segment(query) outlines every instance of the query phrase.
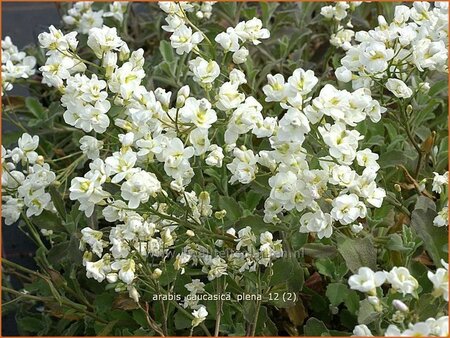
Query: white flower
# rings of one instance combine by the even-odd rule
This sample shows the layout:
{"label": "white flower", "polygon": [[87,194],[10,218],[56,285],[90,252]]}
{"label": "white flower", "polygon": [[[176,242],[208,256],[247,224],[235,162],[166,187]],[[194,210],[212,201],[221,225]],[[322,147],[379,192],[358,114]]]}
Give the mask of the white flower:
{"label": "white flower", "polygon": [[246,62],[249,55],[249,52],[247,48],[243,47],[242,47],[233,53],[232,59],[235,64],[241,64]]}
{"label": "white flower", "polygon": [[192,294],[202,293],[205,292],[204,288],[205,284],[198,279],[192,279],[192,282],[187,284],[185,284],[185,288]]}
{"label": "white flower", "polygon": [[135,271],[136,265],[133,259],[122,259],[117,261],[116,261],[111,264],[111,269],[116,270],[114,271],[119,271],[118,274],[119,279],[125,283],[126,284],[131,284],[133,281],[135,277]]}
{"label": "white flower", "polygon": [[248,248],[253,246],[256,242],[256,237],[252,231],[251,227],[248,226],[238,231],[238,237],[235,241],[239,242],[238,243],[236,247],[237,250],[240,250],[241,247],[246,247]]}
{"label": "white flower", "polygon": [[237,108],[245,99],[245,95],[239,92],[237,83],[225,82],[220,88],[218,93],[216,97],[217,102],[216,103],[216,107],[221,110],[225,111]]}
{"label": "white flower", "polygon": [[428,271],[427,275],[429,280],[433,283],[434,291],[434,295],[438,296],[442,295],[443,299],[448,302],[449,297],[448,282],[449,284],[448,268],[448,264],[443,260],[441,260],[441,262],[444,267],[445,268],[438,268],[435,273]]}
{"label": "white flower", "polygon": [[374,171],[378,171],[380,167],[377,162],[379,158],[378,154],[374,153],[368,148],[365,149],[357,151],[356,156],[356,158],[358,165],[368,168],[369,168]]}
{"label": "white flower", "polygon": [[103,281],[106,277],[107,274],[111,271],[111,267],[109,263],[109,255],[105,255],[103,258],[95,262],[89,262],[91,261],[86,262],[86,276],[89,278],[93,278],[99,282],[99,283]]}
{"label": "white flower", "polygon": [[243,150],[236,148],[233,151],[234,158],[232,163],[226,165],[229,171],[233,174],[229,181],[232,184],[238,181],[243,184],[248,184],[255,179],[257,170],[257,158],[251,150]]}
{"label": "white flower", "polygon": [[352,336],[362,337],[373,336],[373,335],[369,328],[364,324],[356,325],[353,331],[353,335]]}
{"label": "white flower", "polygon": [[93,253],[100,257],[102,256],[103,248],[107,246],[107,241],[106,243],[103,239],[102,241],[103,234],[101,231],[97,231],[88,227],[81,229],[82,237],[80,241],[80,249],[84,249],[85,244],[88,244],[91,248]]}
{"label": "white flower", "polygon": [[208,313],[205,307],[202,304],[199,309],[195,310],[192,312],[192,316],[194,317],[191,324],[193,328],[194,327],[195,327],[202,323],[206,318],[208,315]]}
{"label": "white flower", "polygon": [[195,128],[189,135],[189,140],[192,145],[194,148],[194,155],[198,156],[204,154],[208,149],[210,145],[210,142],[208,136],[208,131],[207,129],[199,128]]}
{"label": "white flower", "polygon": [[401,98],[408,98],[412,96],[413,92],[404,82],[398,79],[395,79],[391,78],[387,80],[386,84],[386,88],[393,93],[396,97]]}
{"label": "white flower", "polygon": [[206,164],[210,166],[221,167],[224,156],[222,148],[214,144],[209,147],[208,151],[210,151],[210,152],[205,160]]}
{"label": "white flower", "polygon": [[40,44],[42,48],[48,49],[47,55],[55,53],[62,53],[70,50],[74,51],[76,49],[78,42],[76,39],[77,32],[72,32],[66,35],[63,34],[61,30],[56,29],[52,24],[49,28],[49,33],[45,32],[39,34],[38,39]]}
{"label": "white flower", "polygon": [[333,208],[331,211],[331,215],[334,220],[338,221],[342,224],[346,225],[354,222],[359,218],[364,218],[366,215],[366,207],[363,203],[359,201],[358,196],[354,194],[344,194],[335,198],[332,203]]}
{"label": "white flower", "polygon": [[314,74],[313,70],[308,70],[306,71],[301,68],[297,68],[293,73],[288,79],[289,89],[295,97],[298,92],[301,96],[305,96],[309,94],[318,82],[318,78]]}
{"label": "white flower", "polygon": [[133,168],[137,160],[137,155],[132,151],[128,151],[124,153],[120,152],[116,152],[111,156],[105,159],[106,164],[110,170],[110,173],[116,175],[112,179],[112,183],[118,183],[128,176],[132,174],[138,170],[137,168]]}
{"label": "white flower", "polygon": [[2,216],[5,220],[5,224],[7,225],[11,225],[18,221],[19,218],[23,209],[24,205],[23,201],[21,199],[11,198],[8,196],[6,203],[2,203]]}
{"label": "white flower", "polygon": [[211,260],[210,265],[208,273],[208,280],[213,280],[220,277],[220,276],[228,274],[227,273],[227,264],[225,260],[220,257],[216,257]]}
{"label": "white flower", "polygon": [[124,15],[128,7],[128,2],[116,1],[109,5],[109,11],[104,13],[103,16],[106,17],[112,17],[118,21],[121,22],[123,21]]}
{"label": "white flower", "polygon": [[203,40],[203,35],[199,32],[192,33],[192,29],[184,25],[179,26],[170,37],[172,47],[176,49],[177,54],[181,55],[185,53],[189,53],[194,47]]}
{"label": "white flower", "polygon": [[37,136],[32,136],[27,133],[24,133],[18,140],[18,146],[21,152],[21,158],[22,160],[26,160],[31,164],[36,163],[34,162],[37,160],[38,154],[34,151],[38,148],[39,144],[39,137]]}
{"label": "white flower", "polygon": [[89,30],[89,34],[87,44],[94,52],[97,58],[101,59],[107,52],[120,49],[124,43],[121,38],[117,35],[117,31],[115,27],[109,28],[111,27],[104,26],[101,28],[97,28],[95,27]]}
{"label": "white flower", "polygon": [[365,70],[370,73],[376,73],[384,71],[388,66],[388,62],[392,59],[394,55],[394,51],[390,48],[386,48],[385,44],[380,42],[374,41],[360,43],[361,44],[359,48],[360,54],[359,59],[360,63],[364,66]]}
{"label": "white flower", "polygon": [[187,264],[191,259],[191,255],[187,254],[183,252],[183,253],[177,255],[173,264],[175,270],[181,270],[181,272],[179,273],[184,274],[185,272],[185,267]]}
{"label": "white flower", "polygon": [[331,237],[333,231],[332,226],[332,219],[329,214],[325,214],[320,210],[313,213],[305,213],[300,219],[301,228],[300,226],[300,232],[304,233],[308,233],[312,232],[317,233],[319,239]]}
{"label": "white flower", "polygon": [[352,72],[344,66],[343,66],[336,68],[335,73],[337,79],[342,82],[346,83],[351,81],[352,79]]}
{"label": "white flower", "polygon": [[260,39],[266,39],[270,37],[270,33],[268,29],[262,28],[262,22],[259,18],[254,18],[246,22],[241,22],[235,27],[235,31],[241,40],[246,41],[251,41],[255,46],[261,43]]}
{"label": "white flower", "polygon": [[400,292],[404,295],[414,293],[419,286],[417,280],[412,276],[407,268],[403,267],[394,267],[390,272],[386,274],[387,283],[388,281],[392,286],[392,288]]}
{"label": "white flower", "polygon": [[[434,226],[439,227],[448,226],[448,218],[449,216],[448,211],[448,207],[443,207],[441,211],[440,210],[435,218],[434,217],[433,224]],[[448,202],[444,203],[447,204],[447,203]]]}
{"label": "white flower", "polygon": [[441,194],[443,190],[443,186],[448,185],[449,175],[448,171],[447,171],[442,175],[436,172],[433,172],[434,175],[432,187],[432,191],[437,193],[440,194]]}
{"label": "white flower", "polygon": [[353,275],[349,278],[348,283],[351,289],[366,293],[373,295],[377,294],[376,293],[376,288],[380,286],[385,282],[386,278],[386,274],[384,271],[374,272],[368,267],[361,267],[358,269],[358,273]]}
{"label": "white flower", "polygon": [[124,199],[128,201],[128,207],[133,209],[139,207],[140,203],[146,203],[149,199],[150,196],[156,196],[157,192],[161,192],[161,184],[153,173],[149,173],[142,170],[135,173],[121,185],[121,195]]}
{"label": "white flower", "polygon": [[90,159],[93,160],[99,157],[99,150],[103,148],[103,141],[98,141],[95,137],[87,136],[88,135],[81,137],[79,141],[80,143],[80,148],[85,155]]}
{"label": "white flower", "polygon": [[263,87],[263,91],[266,96],[265,102],[280,102],[286,99],[287,93],[287,87],[285,84],[285,80],[282,74],[277,74],[275,75],[267,74],[268,84]]}
{"label": "white flower", "polygon": [[217,116],[215,111],[211,108],[211,104],[208,100],[204,99],[198,100],[194,98],[190,97],[186,99],[185,104],[179,111],[179,118],[181,122],[188,123],[192,123],[199,128],[208,129],[217,121]]}
{"label": "white flower", "polygon": [[215,39],[216,42],[221,45],[221,46],[226,52],[231,51],[231,52],[235,52],[240,49],[239,48],[239,38],[237,34],[235,33],[233,29],[228,29],[227,32],[223,32],[218,34]]}
{"label": "white flower", "polygon": [[208,61],[198,56],[196,59],[189,61],[189,69],[193,72],[194,76],[194,81],[195,81],[203,85],[211,84],[220,74],[220,70],[219,66],[215,61],[211,60]]}

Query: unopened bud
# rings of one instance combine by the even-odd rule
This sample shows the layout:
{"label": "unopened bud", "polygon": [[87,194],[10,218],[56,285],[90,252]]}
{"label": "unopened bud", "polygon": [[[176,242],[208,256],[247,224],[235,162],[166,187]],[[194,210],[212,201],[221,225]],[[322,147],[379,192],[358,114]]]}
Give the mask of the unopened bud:
{"label": "unopened bud", "polygon": [[404,303],[401,301],[397,299],[395,299],[392,303],[393,306],[398,310],[404,312],[408,312],[409,310],[408,306]]}
{"label": "unopened bud", "polygon": [[403,191],[402,190],[401,186],[398,184],[394,184],[394,189],[399,192]]}
{"label": "unopened bud", "polygon": [[140,296],[139,294],[135,287],[130,287],[129,290],[129,294],[130,298],[132,298],[137,304],[139,301]]}
{"label": "unopened bud", "polygon": [[214,213],[214,217],[219,220],[223,219],[226,215],[227,214],[226,210],[220,210],[222,211],[218,211]]}
{"label": "unopened bud", "polygon": [[107,278],[108,283],[113,283],[117,282],[118,278],[118,274],[116,273],[110,273],[106,275],[106,280]]}
{"label": "unopened bud", "polygon": [[195,233],[191,230],[187,230],[186,233],[189,237],[194,237],[195,235]]}
{"label": "unopened bud", "polygon": [[156,268],[153,272],[151,276],[152,279],[159,279],[159,278],[162,274],[162,270],[158,268]]}
{"label": "unopened bud", "polygon": [[36,160],[36,163],[40,165],[42,165],[46,162],[44,162],[44,157],[41,155],[39,155]]}
{"label": "unopened bud", "polygon": [[412,105],[408,105],[406,108],[406,111],[409,115],[413,110],[413,109]]}

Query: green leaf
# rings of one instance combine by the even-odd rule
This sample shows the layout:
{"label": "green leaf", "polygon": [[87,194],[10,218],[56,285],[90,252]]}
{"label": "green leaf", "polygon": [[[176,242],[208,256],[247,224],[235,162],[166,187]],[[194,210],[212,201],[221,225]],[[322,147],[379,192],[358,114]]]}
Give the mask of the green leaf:
{"label": "green leaf", "polygon": [[161,40],[159,49],[163,59],[165,61],[168,63],[172,62],[175,58],[174,51],[171,45],[168,41],[164,40]]}
{"label": "green leaf", "polygon": [[419,322],[420,321],[424,321],[429,318],[434,317],[436,317],[438,312],[441,310],[436,301],[438,299],[431,294],[422,294],[417,302],[416,306],[415,307],[415,313],[417,314]]}
{"label": "green leaf", "polygon": [[186,314],[181,312],[182,311],[177,311],[175,315],[174,316],[174,320],[175,328],[179,330],[182,329],[190,328],[192,320]]}
{"label": "green leaf", "polygon": [[313,317],[309,319],[308,320],[304,327],[304,334],[307,336],[330,336],[330,334],[325,324],[321,321]]}
{"label": "green leaf", "polygon": [[274,261],[272,269],[273,273],[269,285],[274,286],[286,282],[291,288],[291,290],[299,291],[302,289],[304,281],[304,274],[302,268],[296,259],[292,258],[285,258]]}
{"label": "green leaf", "polygon": [[446,79],[444,80],[438,81],[434,84],[431,87],[428,93],[430,97],[435,97],[435,96],[443,91],[445,91],[445,93],[447,93],[448,85],[448,80]]}
{"label": "green leaf", "polygon": [[67,251],[69,247],[70,243],[69,241],[65,241],[65,242],[55,244],[49,251],[47,255],[47,258],[50,263],[54,265],[61,263],[63,260],[68,258]]}
{"label": "green leaf", "polygon": [[19,329],[25,331],[25,332],[36,333],[45,330],[45,321],[42,321],[44,320],[33,317],[24,317],[17,320],[17,325]]}
{"label": "green leaf", "polygon": [[37,98],[33,97],[27,97],[25,101],[25,104],[28,109],[37,119],[42,121],[47,119],[48,118],[47,113],[47,111],[39,101]]}
{"label": "green leaf", "polygon": [[326,295],[330,301],[331,305],[336,306],[344,302],[347,296],[349,290],[347,286],[345,284],[339,283],[331,283],[327,286]]}
{"label": "green leaf", "polygon": [[111,332],[116,324],[117,324],[119,320],[113,320],[104,326],[104,327],[101,331],[97,333],[97,336],[108,336]]}
{"label": "green leaf", "polygon": [[302,251],[304,255],[309,256],[315,258],[319,258],[332,257],[336,255],[337,251],[335,247],[331,245],[327,245],[320,243],[308,243],[303,246],[301,250]]}
{"label": "green leaf", "polygon": [[367,299],[365,299],[359,303],[358,319],[358,323],[361,324],[365,324],[367,325],[371,323],[377,319],[380,315],[380,313],[376,311],[372,305],[371,305]]}
{"label": "green leaf", "polygon": [[385,152],[380,155],[379,164],[382,168],[388,168],[395,167],[400,164],[404,164],[410,160],[414,158],[411,154],[408,154],[408,152],[399,150],[390,150],[392,151]]}
{"label": "green leaf", "polygon": [[354,239],[346,238],[342,238],[338,239],[338,250],[344,259],[347,264],[347,267],[355,274],[360,267],[368,267],[376,271],[376,265],[377,251],[369,237],[359,238]]}
{"label": "green leaf", "polygon": [[412,213],[411,218],[411,226],[422,240],[425,248],[435,264],[440,267],[440,259],[447,259],[448,243],[448,238],[447,231],[444,227],[440,228],[433,225],[433,221],[436,216],[435,203],[430,199],[424,196],[420,196],[416,203],[415,209]]}
{"label": "green leaf", "polygon": [[265,2],[261,2],[260,4],[261,6],[261,10],[262,14],[261,17],[264,27],[267,27],[271,18],[273,15],[276,9],[279,5],[278,3]]}
{"label": "green leaf", "polygon": [[229,220],[234,221],[240,218],[243,214],[242,210],[240,206],[236,200],[230,197],[224,196],[219,196],[219,198],[218,202],[219,208],[226,210],[227,214],[226,216]]}
{"label": "green leaf", "polygon": [[51,196],[52,201],[62,221],[65,221],[67,216],[67,213],[66,213],[64,201],[61,195],[54,185],[50,185],[49,190],[49,192]]}
{"label": "green leaf", "polygon": [[353,290],[349,290],[347,294],[347,296],[344,302],[344,303],[348,310],[351,314],[355,315],[359,308],[359,303],[360,299],[358,294],[357,292]]}

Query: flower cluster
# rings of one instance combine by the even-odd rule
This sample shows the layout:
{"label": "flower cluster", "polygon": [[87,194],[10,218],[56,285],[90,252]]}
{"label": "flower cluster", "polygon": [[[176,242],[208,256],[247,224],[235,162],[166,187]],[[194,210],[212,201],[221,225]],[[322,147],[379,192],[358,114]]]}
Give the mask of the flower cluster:
{"label": "flower cluster", "polygon": [[[429,318],[423,322],[409,323],[408,328],[404,329],[399,328],[396,324],[390,324],[384,332],[384,336],[391,337],[398,337],[405,336],[403,337],[421,336],[425,337],[430,336],[446,337],[449,333],[449,329],[448,325],[449,317],[447,316],[442,316],[436,319],[434,318]],[[373,335],[369,328],[365,324],[361,324],[356,326],[353,332],[353,336],[369,337]]]}
{"label": "flower cluster", "polygon": [[[383,284],[388,283],[391,287],[388,291],[389,294],[401,293],[404,301],[410,301],[411,298],[405,296],[409,295],[418,298],[419,282],[413,277],[408,269],[404,267],[393,267],[390,272],[382,271],[375,272],[367,267],[360,267],[358,272],[349,278],[348,283],[351,289],[366,293],[368,302],[380,313],[383,308],[383,302],[379,297],[380,293],[377,291]],[[448,335],[448,317],[440,317],[446,318],[445,325],[443,320],[430,318],[426,322],[422,323],[409,324],[409,329],[402,332],[396,325],[389,325],[385,332],[385,336],[412,336],[419,334],[425,336],[431,335],[442,336]],[[442,297],[448,303],[448,265],[445,261],[441,260],[442,268],[438,268],[435,273],[429,270],[427,276],[432,283],[434,288],[433,296],[438,297]],[[401,299],[393,299],[392,305],[396,311],[394,313],[392,317],[392,321],[403,324],[406,318],[405,315],[409,312],[409,308]],[[366,325],[358,325],[354,331],[354,336],[372,336],[372,334]]]}
{"label": "flower cluster", "polygon": [[55,181],[56,176],[47,163],[44,163],[44,158],[36,152],[39,145],[39,137],[25,133],[18,139],[18,146],[12,149],[6,150],[2,145],[2,176],[1,180],[2,190],[2,215],[5,219],[5,224],[10,225],[17,222],[23,212],[27,217],[38,216],[45,210],[56,211],[47,188]]}
{"label": "flower cluster", "polygon": [[93,7],[94,2],[87,1],[83,2],[77,2],[68,10],[67,14],[63,16],[63,20],[66,25],[80,33],[87,34],[91,28],[102,28],[105,18],[111,17],[118,22],[121,23],[123,20],[128,7],[128,2],[122,1],[112,2],[109,6],[108,10],[94,10]]}
{"label": "flower cluster", "polygon": [[214,40],[227,52],[233,52],[232,59],[235,64],[240,64],[245,62],[249,54],[249,50],[243,46],[248,41],[255,45],[261,44],[261,39],[267,39],[270,37],[270,33],[268,29],[262,27],[262,23],[260,19],[254,17],[253,19],[241,22],[236,25],[236,27],[229,27],[225,32],[219,33]]}
{"label": "flower cluster", "polygon": [[438,213],[438,215],[434,218],[433,223],[434,226],[441,227],[445,226],[448,227],[448,194],[447,189],[449,179],[448,170],[442,175],[434,171],[434,175],[432,183],[432,191],[440,195],[440,199],[443,200],[442,209]]}
{"label": "flower cluster", "polygon": [[[318,81],[313,72],[296,69],[286,82],[282,74],[268,75],[268,84],[263,87],[267,102],[278,102],[287,111],[279,121],[267,119],[258,123],[269,131],[263,136],[270,136],[271,151],[261,151],[258,155],[260,164],[272,170],[275,174],[269,180],[271,192],[265,206],[265,221],[270,222],[278,222],[278,213],[295,209],[299,212],[310,210],[302,215],[300,231],[317,233],[319,238],[332,236],[332,221],[337,221],[344,225],[349,225],[366,216],[366,205],[380,208],[386,191],[376,185],[375,180],[380,167],[377,163],[378,155],[372,152],[369,148],[358,150],[359,142],[364,137],[354,127],[360,122],[368,118],[377,123],[386,109],[373,99],[368,90],[360,89],[352,93],[345,90],[339,90],[328,83],[321,89],[319,95],[313,99],[310,95]],[[305,140],[310,137],[322,145],[322,153],[315,168],[311,166],[311,153],[306,149],[311,147],[311,143]],[[332,198],[330,212],[324,212],[319,206],[318,200]],[[329,185],[334,186],[333,191],[340,191],[334,196],[328,196]]]}
{"label": "flower cluster", "polygon": [[[369,31],[360,31],[355,34],[356,45],[345,44],[347,50],[345,57],[341,60],[342,66],[336,69],[336,77],[343,82],[352,82],[353,88],[369,88],[377,84],[386,82],[386,88],[399,98],[410,98],[414,92],[405,83],[408,79],[407,75],[411,69],[416,69],[421,72],[431,70],[443,72],[447,72],[448,44],[448,4],[443,2],[436,2],[433,8],[429,2],[414,2],[411,8],[404,5],[395,6],[394,20],[389,24],[383,16],[378,17],[379,26]],[[418,84],[414,90],[419,90],[424,84]]]}
{"label": "flower cluster", "polygon": [[[212,5],[216,2],[204,2],[200,3],[180,2],[164,1],[162,2],[158,2],[159,6],[167,15],[165,19],[167,25],[161,27],[162,29],[171,33],[170,39],[172,47],[176,49],[176,53],[180,55],[191,52],[205,37],[203,33],[195,26],[191,22],[187,13],[194,13],[198,19],[208,19],[211,17]],[[196,30],[194,33],[192,29]]]}
{"label": "flower cluster", "polygon": [[35,74],[36,57],[32,56],[28,56],[25,52],[18,50],[17,46],[14,45],[10,37],[6,36],[4,40],[1,41],[2,53],[2,69],[1,67],[2,75],[2,86],[4,91],[8,91],[12,90],[14,81],[18,79],[26,79]]}

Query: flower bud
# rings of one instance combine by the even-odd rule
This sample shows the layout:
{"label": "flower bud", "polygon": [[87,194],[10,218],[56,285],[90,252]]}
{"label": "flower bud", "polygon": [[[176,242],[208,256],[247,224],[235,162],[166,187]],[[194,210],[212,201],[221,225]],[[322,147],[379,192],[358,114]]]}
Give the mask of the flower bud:
{"label": "flower bud", "polygon": [[194,237],[195,235],[195,233],[191,230],[187,230],[186,233],[189,237]]}
{"label": "flower bud", "polygon": [[409,310],[408,306],[404,303],[401,301],[397,299],[395,299],[394,301],[393,299],[392,305],[398,310],[404,312],[408,312]]}
{"label": "flower bud", "polygon": [[36,160],[36,163],[40,165],[42,165],[46,162],[44,162],[44,157],[41,155],[39,155]]}
{"label": "flower bud", "polygon": [[241,47],[239,50],[233,53],[233,57],[232,58],[234,63],[236,64],[240,64],[246,62],[249,52],[245,47]]}
{"label": "flower bud", "polygon": [[425,93],[425,94],[429,92],[430,88],[430,84],[427,82],[423,82],[419,84],[419,88],[420,92]]}
{"label": "flower bud", "polygon": [[139,301],[140,296],[139,294],[135,287],[131,286],[130,288],[129,286],[129,294],[130,298],[132,298],[137,304]]}
{"label": "flower bud", "polygon": [[413,110],[413,109],[412,105],[408,105],[406,108],[406,111],[409,115]]}
{"label": "flower bud", "polygon": [[222,211],[218,211],[214,213],[214,217],[219,220],[223,219],[226,215],[227,214],[226,210],[220,210]]}
{"label": "flower bud", "polygon": [[124,61],[128,59],[130,55],[130,51],[127,45],[125,44],[123,44],[119,51],[119,59],[120,61]]}
{"label": "flower bud", "polygon": [[369,303],[374,306],[376,306],[380,304],[379,298],[376,296],[369,296],[368,299]]}
{"label": "flower bud", "polygon": [[350,228],[352,232],[356,234],[362,231],[364,227],[362,227],[364,226],[360,223],[356,224],[351,224]]}
{"label": "flower bud", "polygon": [[159,278],[162,274],[162,270],[158,268],[156,268],[153,272],[151,276],[152,279],[159,279]]}
{"label": "flower bud", "polygon": [[345,83],[350,82],[352,79],[352,72],[345,67],[343,66],[339,67],[335,70],[335,75],[338,80]]}
{"label": "flower bud", "polygon": [[378,297],[376,296],[369,296],[368,299],[369,302],[374,308],[377,312],[381,312],[382,310],[382,306],[380,301]]}
{"label": "flower bud", "polygon": [[110,273],[106,275],[106,280],[107,278],[108,283],[116,283],[118,279],[118,274],[116,273]]}

